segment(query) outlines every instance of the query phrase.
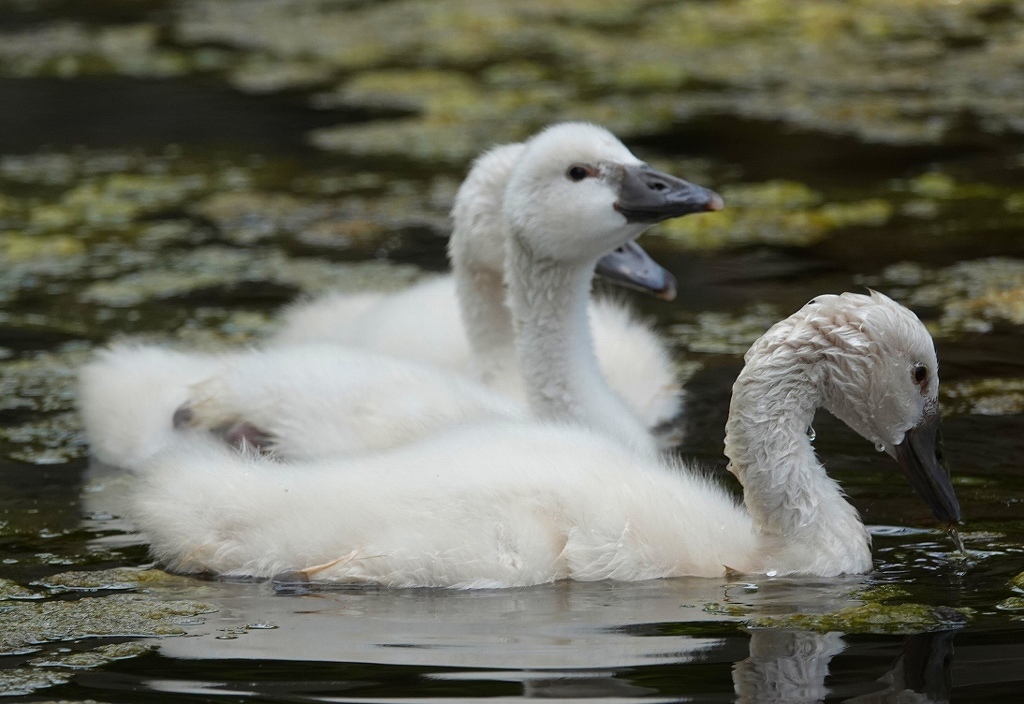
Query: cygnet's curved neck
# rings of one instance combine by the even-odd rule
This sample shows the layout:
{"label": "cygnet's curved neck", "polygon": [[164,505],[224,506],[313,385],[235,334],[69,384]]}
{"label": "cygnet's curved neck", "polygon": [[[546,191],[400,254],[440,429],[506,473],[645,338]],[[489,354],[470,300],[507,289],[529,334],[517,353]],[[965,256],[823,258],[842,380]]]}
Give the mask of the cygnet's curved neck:
{"label": "cygnet's curved neck", "polygon": [[726,430],[725,453],[730,461],[729,468],[743,486],[745,505],[760,536],[765,571],[783,573],[805,572],[823,575],[864,572],[871,568],[869,538],[855,509],[846,501],[837,483],[829,477],[816,457],[807,432],[822,397],[822,371],[818,365],[786,348],[775,348],[772,353],[751,357],[735,383]]}
{"label": "cygnet's curved neck", "polygon": [[513,373],[516,367],[515,344],[512,317],[505,301],[505,286],[502,272],[483,266],[475,266],[467,262],[452,261],[457,298],[474,361],[485,384],[493,385],[504,379],[514,379],[518,376]]}
{"label": "cygnet's curved neck", "polygon": [[507,267],[508,300],[514,324],[518,357],[531,412],[538,418],[574,421],[598,430],[607,436],[619,438],[631,447],[653,454],[657,451],[653,439],[619,396],[607,386],[597,363],[588,317],[588,303],[596,260],[568,264],[536,255],[522,238],[513,232],[509,239]]}

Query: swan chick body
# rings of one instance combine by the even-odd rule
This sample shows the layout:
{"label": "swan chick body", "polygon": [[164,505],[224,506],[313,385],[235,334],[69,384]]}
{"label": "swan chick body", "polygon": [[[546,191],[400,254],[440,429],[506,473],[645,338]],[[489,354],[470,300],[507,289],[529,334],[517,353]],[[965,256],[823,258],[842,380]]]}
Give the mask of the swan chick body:
{"label": "swan chick body", "polygon": [[[525,400],[514,356],[511,316],[504,302],[505,288],[501,280],[505,250],[501,206],[511,169],[526,147],[520,143],[494,149],[477,162],[460,192],[454,212],[453,258],[457,276],[434,279],[389,296],[377,294],[335,295],[293,310],[283,331],[263,348],[212,354],[188,353],[155,346],[116,343],[79,371],[80,408],[95,456],[105,463],[130,468],[174,439],[173,416],[179,428],[218,430],[236,425],[258,429],[262,445],[271,444],[280,456],[292,459],[380,450],[414,441],[446,425],[496,417],[515,418],[526,416]],[[605,358],[626,371],[631,382],[621,386],[627,406],[655,418],[674,416],[679,404],[678,392],[669,355],[652,329],[634,320],[627,308],[610,304],[590,305],[590,313],[605,323],[594,327]],[[481,356],[495,363],[485,371],[475,366],[456,298],[456,279],[481,272],[497,281],[482,293],[470,287],[463,298],[464,312]],[[328,342],[359,343],[334,346],[337,358],[331,363]],[[473,378],[487,377],[494,383],[483,385]],[[506,373],[492,374],[501,365]]]}
{"label": "swan chick body", "polygon": [[[431,278],[402,291],[391,293],[331,294],[289,307],[281,314],[281,326],[272,339],[274,343],[333,342],[434,365],[478,380],[524,403],[525,393],[516,363],[511,316],[505,301],[504,277],[506,248],[502,210],[505,186],[526,145],[517,143],[496,146],[478,158],[458,191],[452,213],[454,228],[448,247],[454,273]],[[674,362],[665,342],[648,322],[640,320],[626,303],[607,297],[593,297],[588,312],[596,357],[607,383],[618,393],[646,427],[653,428],[676,418],[682,412],[682,392]]]}
{"label": "swan chick body", "polygon": [[[505,276],[521,345],[500,340],[494,353],[480,356],[493,361],[518,353],[518,367],[524,371],[526,388],[543,389],[528,398],[531,412],[542,418],[568,420],[600,429],[645,452],[656,452],[656,442],[620,397],[608,388],[596,364],[588,317],[590,284],[596,263],[611,249],[627,250],[633,239],[656,221],[718,206],[718,195],[650,168],[638,160],[607,130],[583,123],[565,123],[545,130],[528,143],[508,180],[502,213],[509,235],[502,235],[509,260]],[[371,416],[386,419],[388,403],[365,399],[368,392],[386,399],[398,409],[410,406],[414,392],[424,432],[443,424],[494,415],[495,405],[454,386],[451,392],[435,384],[437,409],[432,408],[425,387],[411,383],[412,393],[391,380],[395,372],[380,371],[370,386],[365,372],[356,373],[357,382],[334,383],[333,378],[352,377],[351,364],[340,360],[336,372],[323,364],[324,377],[345,396],[342,404],[322,404],[323,382],[306,372],[283,372],[291,381],[285,385],[263,375],[232,371],[244,383],[222,384],[216,378],[196,391],[199,399],[188,406],[189,417],[203,428],[225,423],[225,409],[274,438],[276,434],[248,410],[256,405],[281,415],[295,410],[302,419],[323,412],[313,423],[318,430],[336,423],[338,438],[346,437],[345,447],[358,444],[359,431],[372,431],[372,448],[365,441],[358,449],[384,449],[422,436],[423,432],[408,433],[409,418],[399,409],[390,436],[383,421],[369,429],[363,419],[367,407],[375,409]],[[511,334],[512,321],[495,326],[490,315],[465,314],[478,304],[471,289],[460,298],[476,303],[463,305],[464,318],[476,344],[484,349],[496,338]],[[322,432],[302,433],[295,419],[268,418],[275,427],[294,431],[315,447],[306,454],[323,455],[336,453],[338,444]],[[566,174],[580,162],[594,172],[582,183]],[[457,222],[475,222],[473,211],[457,214]],[[504,303],[496,303],[494,314],[509,315]],[[290,438],[278,440],[279,449],[294,444]],[[458,267],[456,280],[467,273],[467,267]],[[337,412],[340,405],[360,412]],[[473,240],[461,243],[469,248],[480,244]],[[276,364],[265,365],[271,376]],[[356,404],[349,397],[356,393],[360,398]],[[272,348],[262,355],[275,356]]]}
{"label": "swan chick body", "polygon": [[[574,579],[638,580],[681,575],[721,576],[731,569],[749,573],[836,575],[870,570],[869,538],[857,513],[818,461],[805,431],[817,407],[824,407],[894,456],[941,522],[959,521],[959,506],[937,452],[937,361],[928,332],[914,314],[881,294],[822,296],[771,329],[751,347],[733,393],[725,446],[731,470],[743,486],[745,507],[737,506],[726,491],[695,472],[645,450],[626,422],[613,429],[617,410],[602,389],[596,364],[566,365],[586,343],[584,270],[604,251],[649,225],[649,208],[716,207],[715,196],[683,182],[659,181],[609,136],[561,151],[548,151],[545,132],[530,142],[537,158],[519,163],[504,206],[510,223],[510,303],[532,412],[543,421],[486,423],[450,430],[420,443],[357,458],[276,463],[197,441],[155,457],[146,467],[130,513],[158,559],[177,571],[268,577],[293,569],[306,579],[402,586],[501,587]],[[557,240],[543,235],[552,228],[561,234]]]}
{"label": "swan chick body", "polygon": [[[226,431],[230,439],[234,428],[253,428],[261,434],[260,446],[288,459],[354,455],[383,450],[418,440],[445,427],[494,418],[517,419],[527,415],[522,405],[462,376],[422,364],[331,344],[303,344],[212,353],[185,352],[161,347],[127,343],[105,349],[79,372],[79,403],[94,457],[107,464],[132,470],[190,429]],[[239,436],[236,441],[254,442],[250,436]]]}

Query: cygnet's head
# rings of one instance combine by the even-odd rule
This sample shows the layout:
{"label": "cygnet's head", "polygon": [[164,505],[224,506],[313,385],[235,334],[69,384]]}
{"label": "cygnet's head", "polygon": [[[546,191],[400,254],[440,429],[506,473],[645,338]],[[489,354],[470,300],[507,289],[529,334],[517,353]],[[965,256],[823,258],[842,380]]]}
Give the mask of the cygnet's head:
{"label": "cygnet's head", "polygon": [[873,291],[868,295],[850,293],[818,296],[784,322],[774,336],[794,345],[802,338],[812,339],[821,379],[825,408],[898,462],[913,487],[920,493],[942,524],[954,524],[960,521],[960,509],[942,455],[938,391],[938,363],[932,338],[916,314],[884,295]]}
{"label": "cygnet's head", "polygon": [[[474,273],[486,270],[500,279],[504,271],[508,228],[504,227],[503,201],[513,169],[525,150],[524,142],[494,146],[476,159],[457,192],[452,209],[453,230],[448,247],[453,267]],[[673,300],[676,293],[676,278],[655,261],[635,241],[620,245],[606,254],[596,264],[595,275],[612,283],[653,295],[664,300]]]}
{"label": "cygnet's head", "polygon": [[503,224],[503,204],[505,191],[510,179],[513,168],[525,150],[525,143],[512,143],[494,147],[477,158],[457,192],[452,210],[453,230],[449,243],[449,253],[453,261],[473,269],[486,269],[499,275],[504,271],[506,237]]}
{"label": "cygnet's head", "polygon": [[548,128],[527,141],[523,152],[512,171],[503,205],[506,223],[512,235],[539,257],[563,262],[596,259],[618,246],[635,238],[656,222],[690,213],[722,209],[722,199],[716,193],[654,169],[638,159],[608,130],[586,123],[563,123]]}

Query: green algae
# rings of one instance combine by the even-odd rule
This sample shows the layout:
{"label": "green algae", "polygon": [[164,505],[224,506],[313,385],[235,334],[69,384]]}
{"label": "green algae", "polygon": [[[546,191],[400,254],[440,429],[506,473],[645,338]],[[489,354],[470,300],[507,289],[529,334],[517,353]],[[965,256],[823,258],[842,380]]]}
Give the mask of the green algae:
{"label": "green algae", "polygon": [[962,262],[935,271],[917,263],[906,262],[892,266],[883,271],[881,280],[907,287],[905,291],[894,291],[907,305],[938,308],[942,311],[939,320],[928,325],[933,335],[952,335],[964,332],[990,332],[997,323],[1024,325],[1024,261],[1005,257],[993,257]]}
{"label": "green algae", "polygon": [[146,568],[119,567],[102,570],[82,571],[72,571],[55,574],[36,581],[33,585],[47,588],[58,592],[67,591],[128,591],[145,590],[151,587],[179,586],[188,581],[184,578],[169,574],[161,570]]}
{"label": "green algae", "polygon": [[717,602],[708,602],[702,607],[702,611],[712,614],[719,615],[728,616],[736,618],[745,617],[751,612],[752,608],[737,604],[721,604]]}
{"label": "green algae", "polygon": [[143,642],[110,643],[88,651],[57,654],[34,658],[29,661],[30,666],[42,668],[93,669],[116,661],[134,658],[153,652],[156,648],[155,644]]}
{"label": "green algae", "polygon": [[[48,643],[112,637],[123,638],[163,637],[185,635],[184,626],[198,623],[200,615],[216,611],[210,604],[194,601],[159,601],[136,595],[115,595],[110,597],[36,603],[27,608],[22,603],[0,610],[0,654],[27,654],[43,650]],[[152,643],[130,641],[102,644],[73,651],[67,648],[59,648],[28,660],[25,665],[0,670],[0,696],[25,695],[37,690],[69,682],[77,671],[102,667],[116,661],[140,657],[153,651],[156,646]]]}
{"label": "green algae", "polygon": [[[619,3],[570,1],[501,3],[496,0],[395,0],[385,3],[279,0],[194,0],[165,15],[154,13],[149,21],[107,26],[60,21],[0,35],[0,75],[65,77],[112,74],[153,78],[211,71],[241,90],[258,93],[315,88],[346,81],[333,95],[391,108],[397,105],[358,91],[363,75],[449,73],[458,77],[413,106],[419,117],[376,130],[344,127],[316,135],[315,142],[330,149],[455,161],[495,142],[516,139],[545,122],[573,117],[601,120],[626,135],[665,131],[686,118],[728,114],[886,143],[923,144],[962,140],[967,126],[994,134],[1024,132],[1024,79],[1017,69],[1024,59],[1024,16],[1015,3],[996,0],[933,4],[916,0],[821,3],[814,0],[728,0],[679,4],[640,0]],[[496,119],[498,105],[508,119]]]}
{"label": "green algae", "polygon": [[[932,143],[956,137],[965,110],[974,113],[981,128],[995,133],[1023,130],[1024,81],[1015,70],[1022,59],[1020,15],[999,2],[934,4],[910,0],[889,3],[876,0],[824,4],[808,0],[734,0],[676,5],[653,2],[609,3],[560,2],[551,7],[532,2],[512,4],[474,0],[402,1],[353,6],[345,2],[306,4],[291,0],[207,1],[188,3],[177,18],[176,36],[186,45],[222,44],[256,62],[272,57],[286,66],[301,60],[341,76],[381,70],[490,70],[497,66],[544,62],[543,80],[557,87],[561,102],[542,106],[532,114],[542,120],[565,119],[568,101],[580,106],[596,93],[628,95],[647,109],[644,123],[633,117],[627,131],[664,129],[680,118],[728,113],[892,143]],[[455,115],[448,131],[426,111],[418,135],[454,138],[480,130],[478,105],[484,101],[505,102],[505,96],[482,90],[463,115]],[[270,85],[309,84],[310,70],[285,69]],[[317,139],[332,148],[356,146],[354,134],[350,140]],[[364,139],[388,139],[388,132],[357,131]],[[393,127],[412,133],[412,123]],[[492,140],[511,136],[492,131]],[[414,156],[431,152],[407,149]]]}
{"label": "green algae", "polygon": [[1018,592],[1024,593],[1024,572],[1017,575],[1010,580],[1010,587],[1014,590]]}
{"label": "green algae", "polygon": [[42,413],[73,410],[76,396],[75,377],[77,366],[87,358],[89,352],[79,347],[73,346],[60,353],[42,352],[29,357],[0,362],[0,410],[25,410]]}
{"label": "green algae", "polygon": [[6,455],[10,459],[35,465],[63,464],[75,459],[85,458],[88,454],[87,441],[76,413],[68,412],[47,415],[39,419],[21,424],[0,427],[0,448],[7,449]]}
{"label": "green algae", "polygon": [[1024,598],[1020,597],[1010,597],[1000,602],[996,605],[996,608],[1003,611],[1024,611]]}
{"label": "green algae", "polygon": [[134,307],[145,301],[168,299],[199,291],[230,288],[244,283],[277,285],[292,288],[296,292],[322,292],[328,290],[358,290],[369,287],[411,282],[415,272],[414,268],[372,262],[359,264],[334,263],[312,258],[290,258],[277,249],[243,250],[217,246],[196,248],[184,254],[170,266],[131,273],[109,281],[98,281],[87,287],[82,295],[82,301],[116,307]]}
{"label": "green algae", "polygon": [[996,416],[1018,414],[1024,412],[1024,379],[1002,378],[985,378],[960,381],[944,384],[942,395],[943,409],[956,413]]}
{"label": "green algae", "polygon": [[72,674],[68,672],[35,669],[21,667],[17,668],[7,668],[0,670],[0,696],[22,696],[30,694],[37,690],[68,683],[72,678]]}
{"label": "green algae", "polygon": [[[389,232],[389,219],[368,214],[357,198],[343,199],[339,202],[327,203],[320,199],[301,198],[290,194],[241,191],[216,193],[195,206],[195,212],[216,225],[225,238],[236,244],[250,244],[282,236],[289,236],[303,243],[336,249],[342,249],[358,245],[367,246],[383,239]],[[401,202],[395,198],[382,197],[376,206],[377,213],[400,212],[407,207],[410,214],[417,212],[407,197]]]}
{"label": "green algae", "polygon": [[654,233],[671,238],[687,248],[700,249],[716,249],[725,246],[764,244],[805,246],[816,243],[833,231],[845,227],[886,225],[895,210],[887,200],[876,198],[853,202],[833,202],[822,204],[823,196],[803,184],[783,181],[770,181],[765,183],[729,185],[720,189],[728,208],[721,212],[695,215],[670,221],[660,226]]}
{"label": "green algae", "polygon": [[711,354],[743,355],[750,345],[780,318],[780,311],[774,306],[760,303],[751,309],[738,315],[718,312],[705,312],[697,314],[695,322],[676,323],[668,327],[668,334],[675,344],[691,352]]}
{"label": "green algae", "polygon": [[852,592],[849,597],[866,602],[881,602],[907,598],[911,595],[905,588],[896,584],[876,584],[866,587],[857,589]]}
{"label": "green algae", "polygon": [[42,595],[26,588],[16,582],[6,579],[0,578],[0,601],[15,599],[33,599],[40,598]]}
{"label": "green algae", "polygon": [[0,611],[0,653],[16,652],[50,642],[109,637],[153,637],[185,634],[184,626],[196,623],[199,616],[215,611],[214,607],[203,602],[180,600],[162,601],[138,594],[115,594],[111,596],[40,602],[12,602]]}
{"label": "green algae", "polygon": [[86,252],[86,247],[80,240],[66,235],[42,236],[29,236],[14,231],[0,232],[0,255],[6,262],[19,263],[42,259],[79,257]]}
{"label": "green algae", "polygon": [[0,72],[17,77],[34,76],[56,76],[62,78],[96,74],[114,74],[139,77],[166,77],[184,74],[190,69],[189,62],[184,52],[163,47],[159,43],[160,27],[153,23],[100,27],[90,27],[73,22],[61,21],[54,24],[21,31],[7,32],[0,35]]}
{"label": "green algae", "polygon": [[947,607],[934,607],[916,603],[886,604],[871,602],[825,614],[794,614],[776,617],[765,617],[748,621],[748,626],[752,628],[791,628],[822,633],[832,632],[857,633],[906,634],[964,625],[971,612],[966,609],[955,609]]}

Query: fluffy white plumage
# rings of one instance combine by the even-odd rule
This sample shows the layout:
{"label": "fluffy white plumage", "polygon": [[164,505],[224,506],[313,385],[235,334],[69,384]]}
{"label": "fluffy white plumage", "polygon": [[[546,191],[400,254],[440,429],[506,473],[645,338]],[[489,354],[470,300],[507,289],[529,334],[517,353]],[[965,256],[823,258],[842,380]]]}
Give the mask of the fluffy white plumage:
{"label": "fluffy white plumage", "polygon": [[[194,443],[159,456],[150,463],[135,496],[132,517],[150,540],[153,555],[176,571],[267,577],[295,569],[310,579],[401,586],[500,587],[573,579],[637,580],[682,575],[717,576],[727,571],[832,575],[864,572],[871,568],[869,538],[857,514],[817,460],[805,431],[819,405],[835,411],[865,437],[895,446],[920,422],[937,393],[937,364],[929,334],[913,314],[881,294],[821,296],[772,329],[753,345],[734,388],[726,444],[731,470],[744,486],[745,511],[721,489],[683,466],[642,455],[593,430],[550,425],[497,423],[447,432],[416,445],[355,460],[280,463],[242,456],[220,446]],[[926,365],[931,379],[923,386],[914,380],[915,366]]]}
{"label": "fluffy white plumage", "polygon": [[[432,278],[397,293],[331,294],[287,308],[281,316],[281,326],[273,340],[285,343],[328,341],[426,363],[480,380],[517,400],[524,401],[524,391],[515,360],[512,322],[505,300],[504,274],[506,246],[502,211],[505,189],[516,162],[523,156],[524,143],[497,146],[478,158],[458,191],[452,212],[453,232],[448,246],[454,274]],[[674,362],[665,342],[648,322],[640,320],[626,302],[606,297],[594,297],[588,309],[595,353],[606,383],[621,396],[646,427],[653,428],[676,418],[682,411],[682,392]]]}
{"label": "fluffy white plumage", "polygon": [[[396,294],[333,295],[286,311],[283,328],[265,347],[210,355],[128,343],[116,344],[101,353],[80,372],[80,408],[95,457],[111,465],[131,468],[176,437],[170,421],[177,409],[188,402],[193,428],[216,429],[245,421],[271,437],[281,457],[300,458],[375,451],[407,443],[448,425],[489,418],[523,417],[526,412],[503,281],[505,248],[502,206],[512,167],[525,151],[525,144],[497,147],[477,161],[459,193],[453,213],[455,229],[450,243],[455,276],[430,280]],[[628,308],[606,300],[589,306],[597,349],[609,371],[614,368],[621,398],[645,426],[676,416],[680,405],[680,391],[668,352],[654,331],[634,318]],[[562,124],[545,149],[566,141],[599,157],[639,163],[612,135],[594,125]],[[583,350],[568,361],[593,357],[589,331],[581,331]],[[599,203],[615,226],[623,221],[606,200]],[[593,262],[580,263],[589,289]],[[637,437],[636,420],[627,420],[628,432]],[[634,236],[645,228],[629,226]],[[467,338],[464,319],[473,333]]]}

